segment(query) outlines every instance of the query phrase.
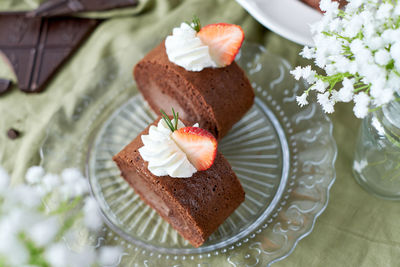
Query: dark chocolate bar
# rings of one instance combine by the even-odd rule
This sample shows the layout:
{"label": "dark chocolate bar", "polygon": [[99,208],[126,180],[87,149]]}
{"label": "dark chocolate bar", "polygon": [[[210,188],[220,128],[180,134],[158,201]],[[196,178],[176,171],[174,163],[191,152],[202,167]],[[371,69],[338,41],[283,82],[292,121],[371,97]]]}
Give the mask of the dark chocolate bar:
{"label": "dark chocolate bar", "polygon": [[0,50],[7,58],[10,64],[13,68],[18,80],[18,86],[22,91],[29,92],[40,92],[51,77],[91,32],[92,32],[100,21],[92,19],[70,18],[27,18],[25,13],[0,13]]}
{"label": "dark chocolate bar", "polygon": [[35,10],[28,13],[28,16],[33,17],[48,17],[64,15],[73,14],[73,13],[89,11],[101,11],[130,6],[135,6],[138,4],[138,0],[50,0],[45,2],[41,5]]}

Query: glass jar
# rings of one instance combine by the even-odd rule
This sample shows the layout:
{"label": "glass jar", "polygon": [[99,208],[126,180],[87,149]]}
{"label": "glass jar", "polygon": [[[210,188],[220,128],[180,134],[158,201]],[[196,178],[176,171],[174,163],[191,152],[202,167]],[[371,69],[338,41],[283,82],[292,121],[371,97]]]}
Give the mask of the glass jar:
{"label": "glass jar", "polygon": [[396,99],[380,109],[371,113],[363,121],[361,126],[353,164],[353,171],[356,181],[367,191],[381,198],[395,200],[400,200],[400,106],[399,95],[396,95]]}

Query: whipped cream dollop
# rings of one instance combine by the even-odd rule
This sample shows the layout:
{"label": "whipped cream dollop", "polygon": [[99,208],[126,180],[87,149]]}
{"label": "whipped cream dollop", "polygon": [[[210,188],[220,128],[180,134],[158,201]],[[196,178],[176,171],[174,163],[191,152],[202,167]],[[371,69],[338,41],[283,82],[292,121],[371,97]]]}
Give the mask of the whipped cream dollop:
{"label": "whipped cream dollop", "polygon": [[200,71],[205,68],[210,67],[218,67],[216,62],[212,60],[209,50],[209,48],[207,45],[203,44],[199,37],[197,37],[197,33],[191,26],[186,23],[182,23],[179,27],[173,29],[172,35],[168,36],[165,41],[166,52],[170,61],[184,68],[189,71]]}
{"label": "whipped cream dollop", "polygon": [[[177,178],[187,178],[192,176],[198,170],[191,164],[186,155],[178,146],[171,137],[172,132],[162,118],[156,127],[155,125],[150,126],[148,135],[142,135],[141,138],[144,146],[138,150],[143,159],[148,162],[148,168],[151,173],[157,176],[163,176],[168,175]],[[178,129],[186,126],[178,119]],[[173,119],[171,123],[175,123]]]}

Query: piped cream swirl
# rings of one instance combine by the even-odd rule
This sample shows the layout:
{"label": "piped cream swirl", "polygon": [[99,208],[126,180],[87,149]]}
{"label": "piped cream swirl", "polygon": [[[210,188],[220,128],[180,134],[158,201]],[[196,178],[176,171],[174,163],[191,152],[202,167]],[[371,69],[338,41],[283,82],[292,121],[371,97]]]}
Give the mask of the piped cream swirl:
{"label": "piped cream swirl", "polygon": [[168,36],[165,41],[166,52],[170,61],[184,68],[189,71],[200,71],[205,68],[210,67],[219,67],[212,59],[207,45],[203,44],[199,37],[196,36],[197,32],[186,23],[182,23],[179,27],[173,29],[172,35]]}
{"label": "piped cream swirl", "polygon": [[[178,146],[171,137],[172,133],[162,118],[158,123],[157,127],[153,125],[150,126],[148,135],[142,135],[141,138],[144,145],[143,147],[139,148],[139,152],[143,159],[148,162],[148,168],[151,173],[157,176],[163,176],[168,175],[177,178],[187,178],[192,176],[198,170],[191,164],[186,155]],[[178,129],[186,126],[178,119]],[[175,123],[173,119],[171,123]]]}

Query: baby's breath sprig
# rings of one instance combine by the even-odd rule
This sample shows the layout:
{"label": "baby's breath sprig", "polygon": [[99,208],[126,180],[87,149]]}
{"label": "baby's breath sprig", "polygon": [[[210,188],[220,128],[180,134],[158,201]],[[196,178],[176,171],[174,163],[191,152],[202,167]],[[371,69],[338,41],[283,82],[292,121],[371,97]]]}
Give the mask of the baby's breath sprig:
{"label": "baby's breath sprig", "polygon": [[400,41],[398,37],[400,33],[400,1],[385,0],[381,1],[360,0],[356,1],[349,1],[344,10],[339,9],[339,3],[329,0],[320,0],[320,9],[325,12],[322,20],[312,25],[311,29],[314,35],[315,47],[304,47],[300,55],[307,59],[314,60],[316,66],[325,71],[324,75],[318,74],[311,66],[299,67],[291,71],[296,80],[302,78],[309,83],[309,87],[296,99],[300,106],[308,105],[308,95],[313,91],[317,94],[317,99],[326,113],[332,113],[337,102],[354,102],[354,113],[356,117],[363,118],[369,113],[397,99],[400,94]]}
{"label": "baby's breath sprig", "polygon": [[[0,242],[7,245],[0,248],[0,266],[39,266],[43,267],[54,266],[78,266],[85,259],[85,266],[108,266],[118,261],[123,254],[123,249],[111,246],[98,249],[90,241],[92,237],[98,236],[99,232],[103,227],[103,223],[96,200],[88,194],[89,189],[87,180],[78,169],[65,169],[60,175],[46,172],[41,166],[34,166],[30,167],[26,174],[26,183],[10,186],[10,176],[0,165],[0,215],[2,227],[0,227]],[[68,255],[60,263],[60,255]],[[74,244],[73,250],[67,244]]]}
{"label": "baby's breath sprig", "polygon": [[179,113],[174,111],[174,108],[172,108],[172,111],[174,122],[173,124],[172,122],[168,115],[161,109],[160,110],[163,119],[172,132],[178,130],[178,121]]}

